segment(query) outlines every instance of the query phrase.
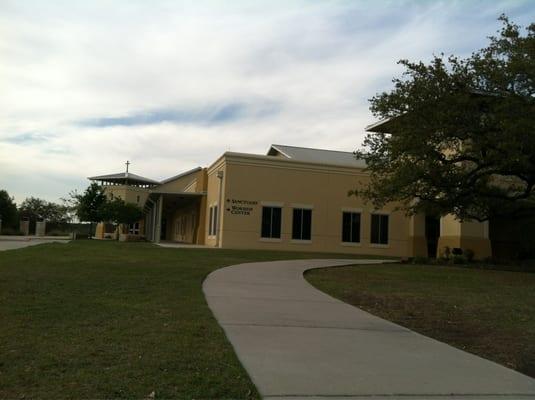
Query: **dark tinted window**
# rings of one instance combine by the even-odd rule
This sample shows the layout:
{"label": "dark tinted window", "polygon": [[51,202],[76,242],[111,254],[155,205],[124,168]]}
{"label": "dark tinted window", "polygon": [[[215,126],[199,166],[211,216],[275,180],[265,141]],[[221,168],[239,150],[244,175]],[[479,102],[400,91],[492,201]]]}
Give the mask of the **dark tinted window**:
{"label": "dark tinted window", "polygon": [[372,214],[371,223],[371,243],[376,244],[388,244],[389,215]]}
{"label": "dark tinted window", "polygon": [[281,238],[281,207],[263,207],[262,212],[261,237],[266,238]]}
{"label": "dark tinted window", "polygon": [[301,240],[311,240],[311,216],[312,210],[308,209],[294,209],[293,212],[292,235],[292,239]]}
{"label": "dark tinted window", "polygon": [[356,243],[360,242],[360,213],[350,212],[343,212],[342,231],[342,241],[349,243]]}
{"label": "dark tinted window", "polygon": [[209,235],[213,235],[212,226],[213,228],[213,207],[210,207],[209,210],[209,228],[208,226]]}

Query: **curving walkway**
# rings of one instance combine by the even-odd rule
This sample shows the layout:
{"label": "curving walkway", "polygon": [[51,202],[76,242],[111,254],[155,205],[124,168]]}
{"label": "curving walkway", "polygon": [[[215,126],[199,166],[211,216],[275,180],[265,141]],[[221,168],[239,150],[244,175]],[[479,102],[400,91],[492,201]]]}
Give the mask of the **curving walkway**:
{"label": "curving walkway", "polygon": [[8,239],[0,238],[0,251],[11,250],[23,248],[47,243],[67,243],[71,240],[57,239],[39,239],[41,238],[33,239],[16,239],[10,240],[8,236]]}
{"label": "curving walkway", "polygon": [[217,270],[209,275],[202,285],[208,304],[262,396],[267,399],[387,399],[535,399],[535,380],[494,363],[418,334],[335,299],[317,290],[305,281],[302,275],[305,270],[312,268],[382,262],[377,260],[295,260],[241,264]]}

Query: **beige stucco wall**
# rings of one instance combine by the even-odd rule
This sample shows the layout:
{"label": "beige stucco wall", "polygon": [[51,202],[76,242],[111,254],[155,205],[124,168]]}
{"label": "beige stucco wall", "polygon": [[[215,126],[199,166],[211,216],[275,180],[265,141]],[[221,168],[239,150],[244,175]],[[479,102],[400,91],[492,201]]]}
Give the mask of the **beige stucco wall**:
{"label": "beige stucco wall", "polygon": [[[225,222],[225,213],[221,211],[222,207],[219,207],[218,218],[218,231],[216,235],[209,235],[209,229],[210,217],[209,208],[215,205],[219,205],[220,199],[220,185],[222,185],[221,196],[224,200],[225,196],[225,190],[227,179],[227,172],[226,158],[221,156],[207,171],[207,183],[206,181],[207,188],[205,220],[204,229],[205,227],[205,244],[211,246],[217,246],[217,235],[223,236],[222,232]],[[218,172],[223,172],[223,178],[221,179],[217,177]]]}
{"label": "beige stucco wall", "polygon": [[[356,197],[347,195],[348,191],[368,182],[369,176],[362,169],[301,162],[278,156],[271,157],[249,154],[225,153],[208,168],[193,171],[152,189],[140,188],[120,185],[104,187],[107,194],[143,206],[150,192],[192,192],[204,194],[192,203],[185,203],[165,216],[167,223],[167,240],[234,248],[332,252],[406,257],[427,256],[427,245],[425,229],[425,215],[406,216],[402,211],[396,211],[394,205],[389,205],[380,210],[375,210],[373,206]],[[488,235],[488,225],[471,221],[460,222],[450,215],[442,217],[438,251],[445,246],[474,250],[478,259],[491,255]],[[282,207],[282,234],[280,239],[265,239],[260,237],[262,205]],[[312,241],[296,241],[291,238],[293,208],[312,208]],[[342,211],[355,211],[361,214],[360,244],[342,243]],[[385,213],[389,215],[389,243],[385,245],[370,244],[372,213]],[[209,235],[209,208],[215,205],[219,206],[217,235]],[[178,220],[187,221],[188,227],[184,236],[176,230]],[[236,213],[232,206],[243,206],[251,208],[246,213]],[[218,172],[223,173],[223,179],[218,178]],[[236,201],[248,203],[239,205]]]}
{"label": "beige stucco wall", "polygon": [[[409,234],[409,219],[402,212],[394,211],[392,205],[378,212],[390,214],[389,245],[376,245],[370,243],[371,213],[376,211],[372,206],[353,196],[348,198],[347,192],[358,185],[359,180],[364,182],[368,179],[368,175],[357,169],[308,164],[276,158],[237,156],[227,155],[213,165],[208,172],[208,188],[207,205],[218,203],[219,179],[215,176],[218,170],[224,170],[224,211],[222,217],[222,230],[221,245],[227,248],[248,248],[305,251],[340,252],[360,254],[372,254],[407,257],[412,246],[411,238]],[[272,239],[261,239],[260,234],[262,205],[282,205],[282,236],[280,240]],[[311,242],[295,241],[291,239],[293,207],[312,207],[312,238]],[[361,211],[361,241],[358,245],[342,244],[341,238],[342,226],[342,212],[348,210]],[[232,212],[233,200],[243,200],[252,202],[250,215],[239,215]],[[215,238],[207,237],[206,244],[215,245]]]}
{"label": "beige stucco wall", "polygon": [[205,183],[206,169],[202,169],[189,174],[185,175],[171,181],[158,186],[157,189],[158,191],[177,192],[185,191],[186,192],[202,192],[205,188]]}
{"label": "beige stucco wall", "polygon": [[139,207],[143,207],[150,193],[150,189],[124,185],[112,185],[108,186],[104,186],[104,190],[110,200],[112,197],[112,193],[114,198],[120,198],[126,202],[135,204],[139,206]]}
{"label": "beige stucco wall", "polygon": [[473,251],[476,259],[483,259],[492,256],[491,242],[489,238],[488,227],[488,222],[468,221],[460,221],[452,215],[447,215],[441,218],[440,235],[438,246],[439,255],[443,255],[446,247],[452,248],[460,248],[464,250],[469,249]]}

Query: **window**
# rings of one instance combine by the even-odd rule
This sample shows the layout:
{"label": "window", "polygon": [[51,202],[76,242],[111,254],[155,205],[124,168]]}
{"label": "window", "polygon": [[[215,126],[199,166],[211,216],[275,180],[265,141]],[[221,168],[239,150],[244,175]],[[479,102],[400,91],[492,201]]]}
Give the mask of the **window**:
{"label": "window", "polygon": [[219,206],[215,205],[209,208],[209,236],[214,236],[216,235],[217,227],[217,223],[218,207]]}
{"label": "window", "polygon": [[137,196],[137,202],[138,204],[140,200],[140,196],[138,194]]}
{"label": "window", "polygon": [[209,210],[209,220],[208,235],[211,236],[212,234],[213,215],[213,207],[210,207]]}
{"label": "window", "polygon": [[311,240],[311,217],[312,209],[307,209],[297,208],[293,210],[292,239],[297,240]]}
{"label": "window", "polygon": [[349,243],[360,243],[360,222],[361,218],[360,213],[354,212],[343,212],[342,221],[342,242]]}
{"label": "window", "polygon": [[268,207],[264,206],[262,209],[261,236],[263,238],[281,238],[281,207]]}
{"label": "window", "polygon": [[389,217],[388,215],[376,214],[371,214],[371,244],[388,244]]}
{"label": "window", "polygon": [[129,234],[139,235],[140,231],[140,226],[139,222],[135,222],[137,223],[130,224],[129,227]]}
{"label": "window", "polygon": [[213,216],[213,233],[214,237],[217,233],[218,223],[218,206],[216,205],[212,207],[214,208]]}

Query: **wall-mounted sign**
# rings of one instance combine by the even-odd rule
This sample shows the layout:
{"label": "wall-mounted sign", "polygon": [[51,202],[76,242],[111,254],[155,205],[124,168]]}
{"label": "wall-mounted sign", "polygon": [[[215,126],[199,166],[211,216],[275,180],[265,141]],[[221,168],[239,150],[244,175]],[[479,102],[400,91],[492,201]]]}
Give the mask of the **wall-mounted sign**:
{"label": "wall-mounted sign", "polygon": [[227,206],[226,210],[233,215],[250,215],[254,208],[258,203],[258,201],[245,200],[239,199],[230,199],[226,198]]}

